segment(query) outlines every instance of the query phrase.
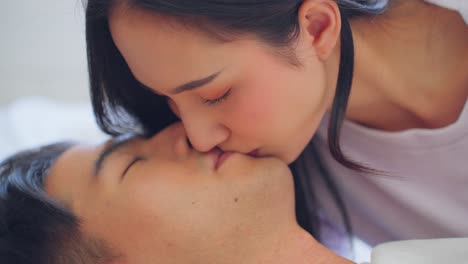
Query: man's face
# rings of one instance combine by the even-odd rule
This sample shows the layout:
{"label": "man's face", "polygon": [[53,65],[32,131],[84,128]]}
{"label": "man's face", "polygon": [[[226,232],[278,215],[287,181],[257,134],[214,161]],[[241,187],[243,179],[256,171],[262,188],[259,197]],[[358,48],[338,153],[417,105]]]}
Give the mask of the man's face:
{"label": "man's face", "polygon": [[[277,158],[254,158],[240,154],[222,155],[215,151],[203,154],[195,151],[188,146],[185,133],[181,124],[174,124],[148,140],[136,138],[120,143],[118,139],[99,146],[77,146],[63,154],[54,166],[46,181],[46,191],[54,198],[69,206],[74,213],[82,219],[83,230],[110,243],[114,250],[121,253],[126,263],[198,263],[202,259],[223,260],[224,255],[237,256],[242,260],[255,252],[274,236],[291,227],[296,226],[292,177],[286,165]],[[96,170],[96,161],[101,164]],[[101,158],[103,151],[108,154]]]}

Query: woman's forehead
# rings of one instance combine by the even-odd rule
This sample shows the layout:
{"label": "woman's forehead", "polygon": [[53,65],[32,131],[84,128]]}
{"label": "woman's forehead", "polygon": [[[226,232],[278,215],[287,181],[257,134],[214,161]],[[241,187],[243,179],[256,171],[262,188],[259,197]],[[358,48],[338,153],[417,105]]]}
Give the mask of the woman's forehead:
{"label": "woman's forehead", "polygon": [[203,36],[195,33],[178,33],[158,32],[158,29],[152,29],[148,26],[146,30],[139,29],[134,31],[130,28],[123,28],[121,31],[116,27],[113,34],[114,41],[119,50],[136,79],[144,85],[157,89],[161,93],[165,93],[165,89],[170,89],[191,81],[206,77],[236,63],[238,59],[234,50],[231,45],[216,44],[205,40]]}

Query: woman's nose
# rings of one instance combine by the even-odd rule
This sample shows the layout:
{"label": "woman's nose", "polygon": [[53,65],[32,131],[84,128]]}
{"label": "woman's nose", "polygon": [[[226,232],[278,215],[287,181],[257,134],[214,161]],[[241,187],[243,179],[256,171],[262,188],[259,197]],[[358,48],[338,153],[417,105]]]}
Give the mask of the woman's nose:
{"label": "woman's nose", "polygon": [[229,130],[223,124],[207,120],[194,120],[182,119],[188,138],[192,147],[201,152],[207,152],[224,142],[229,138]]}

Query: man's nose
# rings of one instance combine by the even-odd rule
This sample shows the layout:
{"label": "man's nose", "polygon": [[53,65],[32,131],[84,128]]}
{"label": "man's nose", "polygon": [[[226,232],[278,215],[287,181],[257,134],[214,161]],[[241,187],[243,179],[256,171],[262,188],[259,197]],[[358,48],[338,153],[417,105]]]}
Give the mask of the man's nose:
{"label": "man's nose", "polygon": [[163,149],[167,150],[171,150],[179,157],[186,156],[192,150],[187,141],[187,135],[184,128],[183,123],[177,122],[167,127],[162,131],[150,138],[144,148],[148,151],[147,155],[154,152],[155,150],[159,150]]}
{"label": "man's nose", "polygon": [[192,115],[186,117],[182,119],[188,138],[192,147],[201,152],[207,152],[224,142],[228,139],[230,134],[229,129],[220,122],[218,122],[208,116],[204,116],[196,117]]}

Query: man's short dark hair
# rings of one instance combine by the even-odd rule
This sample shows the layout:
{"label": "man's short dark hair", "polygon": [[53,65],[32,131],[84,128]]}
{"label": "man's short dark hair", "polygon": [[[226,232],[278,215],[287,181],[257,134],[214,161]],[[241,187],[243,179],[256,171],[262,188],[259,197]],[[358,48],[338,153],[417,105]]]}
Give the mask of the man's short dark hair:
{"label": "man's short dark hair", "polygon": [[49,172],[51,167],[60,155],[72,146],[71,142],[54,144],[18,153],[0,163],[0,263],[17,264],[84,264],[105,263],[114,258],[105,243],[97,239],[90,238],[81,231],[79,219],[63,205],[49,197],[43,188],[43,183]]}

